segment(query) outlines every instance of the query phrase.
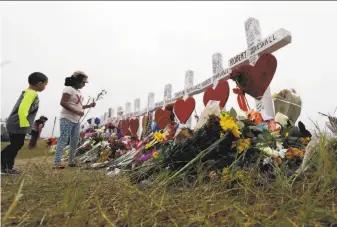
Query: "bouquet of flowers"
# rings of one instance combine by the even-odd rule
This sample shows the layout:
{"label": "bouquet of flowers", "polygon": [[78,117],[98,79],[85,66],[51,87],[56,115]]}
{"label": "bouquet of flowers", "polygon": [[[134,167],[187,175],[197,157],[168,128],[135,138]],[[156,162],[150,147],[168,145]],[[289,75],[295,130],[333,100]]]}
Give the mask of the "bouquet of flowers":
{"label": "bouquet of flowers", "polygon": [[176,173],[170,179],[184,171],[189,171],[190,175],[196,173],[197,163],[201,162],[204,168],[216,172],[224,169],[228,170],[247,167],[251,165],[260,166],[261,170],[270,172],[276,166],[287,169],[288,173],[293,173],[300,165],[303,159],[306,147],[311,139],[311,135],[305,128],[304,124],[299,122],[298,126],[292,126],[291,128],[281,127],[273,120],[265,121],[260,113],[253,110],[246,112],[246,116],[237,116],[236,112],[233,108],[228,112],[223,111],[218,114],[213,114],[209,115],[207,122],[191,135],[176,144],[169,141],[159,146],[155,145],[165,141],[165,134],[159,132],[154,136],[155,142],[147,144],[145,149],[150,151],[139,157],[138,161],[152,162],[154,165],[147,165],[145,169],[140,168],[132,174],[131,179],[143,180],[155,172],[155,168],[168,169]]}
{"label": "bouquet of flowers", "polygon": [[302,106],[302,101],[300,96],[295,93],[297,92],[293,89],[284,89],[280,91],[280,92],[273,95],[275,113],[281,113],[285,115],[294,123],[296,122],[300,115]]}
{"label": "bouquet of flowers", "polygon": [[57,139],[53,137],[49,137],[46,142],[46,147],[52,148],[50,147],[57,144]]}

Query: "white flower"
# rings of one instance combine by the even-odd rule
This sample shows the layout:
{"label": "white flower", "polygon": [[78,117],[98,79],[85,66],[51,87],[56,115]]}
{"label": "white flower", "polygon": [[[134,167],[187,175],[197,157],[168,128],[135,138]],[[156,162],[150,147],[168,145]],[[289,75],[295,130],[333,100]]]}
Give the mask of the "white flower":
{"label": "white flower", "polygon": [[272,164],[272,160],[271,157],[266,157],[263,161],[263,165]]}
{"label": "white flower", "polygon": [[279,142],[276,142],[276,148],[277,146],[276,150],[279,151],[283,149],[283,145]]}
{"label": "white flower", "polygon": [[282,159],[285,158],[285,155],[287,151],[287,149],[282,149],[278,152],[279,154],[279,155]]}
{"label": "white flower", "polygon": [[269,156],[275,157],[279,156],[279,153],[277,151],[273,150],[269,147],[264,147],[260,149],[262,152]]}

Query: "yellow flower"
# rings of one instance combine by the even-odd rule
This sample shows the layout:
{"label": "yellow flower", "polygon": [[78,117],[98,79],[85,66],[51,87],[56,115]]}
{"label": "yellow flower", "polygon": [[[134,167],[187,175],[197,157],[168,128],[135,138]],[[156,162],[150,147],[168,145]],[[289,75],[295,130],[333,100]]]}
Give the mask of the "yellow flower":
{"label": "yellow flower", "polygon": [[304,145],[305,145],[310,142],[310,138],[308,137],[302,137],[304,138],[300,138],[299,141]]}
{"label": "yellow flower", "polygon": [[222,176],[221,180],[223,184],[229,183],[231,180],[231,173],[230,175],[229,170],[228,168],[224,168],[222,172]]}
{"label": "yellow flower", "polygon": [[240,130],[239,132],[239,127],[236,123],[234,119],[229,115],[225,114],[226,115],[220,115],[220,125],[224,132],[230,131],[234,136],[238,138],[241,134]]}
{"label": "yellow flower", "polygon": [[235,175],[235,177],[237,180],[244,181],[246,177],[247,174],[246,171],[242,170],[238,170]]}
{"label": "yellow flower", "polygon": [[152,157],[156,159],[156,158],[160,157],[159,156],[158,152],[154,152],[152,155]]}
{"label": "yellow flower", "polygon": [[152,144],[149,143],[145,145],[145,149],[147,150],[152,147]]}
{"label": "yellow flower", "polygon": [[280,166],[282,163],[282,159],[278,156],[274,158],[273,159],[274,163],[278,166]]}
{"label": "yellow flower", "polygon": [[284,135],[287,137],[288,137],[289,133],[288,132]]}
{"label": "yellow flower", "polygon": [[[248,138],[244,139],[239,139],[236,143],[237,151],[240,153],[249,149],[251,144],[251,140]],[[233,148],[233,145],[232,146]]]}
{"label": "yellow flower", "polygon": [[188,130],[187,129],[183,129],[183,131],[182,129],[180,133],[185,136],[188,137],[190,135]]}
{"label": "yellow flower", "polygon": [[251,185],[252,182],[250,178],[249,177],[249,173],[247,171],[243,170],[238,170],[235,175],[235,180],[242,182],[245,185]]}
{"label": "yellow flower", "polygon": [[289,148],[286,153],[285,155],[287,159],[291,159],[302,158],[304,157],[304,152],[301,150],[297,148]]}
{"label": "yellow flower", "polygon": [[244,151],[245,149],[245,147],[241,145],[240,144],[237,148],[237,151],[240,153]]}
{"label": "yellow flower", "polygon": [[161,142],[163,142],[165,138],[164,134],[161,133],[157,131],[158,132],[155,132],[153,136],[156,140],[156,141]]}

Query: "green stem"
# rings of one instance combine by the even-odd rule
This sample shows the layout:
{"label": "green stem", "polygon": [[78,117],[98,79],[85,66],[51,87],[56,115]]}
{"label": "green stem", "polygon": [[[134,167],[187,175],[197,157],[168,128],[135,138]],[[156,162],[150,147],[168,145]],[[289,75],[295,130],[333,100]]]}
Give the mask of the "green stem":
{"label": "green stem", "polygon": [[182,168],[178,171],[166,181],[160,185],[163,185],[167,183],[174,178],[180,174],[185,170],[191,165],[197,161],[198,160],[202,158],[215,148],[215,147],[225,139],[227,138],[228,133],[225,134],[225,135],[215,142],[210,146],[206,149],[202,151],[193,159],[189,162]]}

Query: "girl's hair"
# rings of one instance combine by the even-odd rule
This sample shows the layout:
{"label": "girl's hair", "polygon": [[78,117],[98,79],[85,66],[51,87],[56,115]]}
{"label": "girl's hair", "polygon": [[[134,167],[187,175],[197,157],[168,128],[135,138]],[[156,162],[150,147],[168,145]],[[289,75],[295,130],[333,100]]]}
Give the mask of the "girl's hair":
{"label": "girl's hair", "polygon": [[47,121],[48,119],[48,118],[44,116],[40,116],[39,120],[42,120]]}
{"label": "girl's hair", "polygon": [[71,77],[66,77],[65,82],[65,86],[72,86],[72,87],[76,85],[76,84],[82,82],[86,77],[87,79],[87,74],[86,76],[83,72],[79,71],[75,71]]}

